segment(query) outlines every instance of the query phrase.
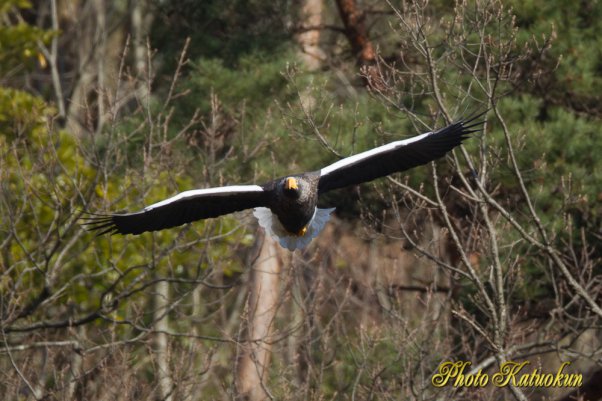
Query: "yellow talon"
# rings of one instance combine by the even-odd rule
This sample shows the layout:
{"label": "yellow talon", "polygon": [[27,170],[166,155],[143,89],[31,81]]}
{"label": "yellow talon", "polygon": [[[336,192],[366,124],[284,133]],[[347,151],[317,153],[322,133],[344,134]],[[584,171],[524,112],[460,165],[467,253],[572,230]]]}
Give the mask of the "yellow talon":
{"label": "yellow talon", "polygon": [[307,227],[303,227],[303,228],[299,230],[296,234],[296,235],[300,237],[305,235],[307,231]]}

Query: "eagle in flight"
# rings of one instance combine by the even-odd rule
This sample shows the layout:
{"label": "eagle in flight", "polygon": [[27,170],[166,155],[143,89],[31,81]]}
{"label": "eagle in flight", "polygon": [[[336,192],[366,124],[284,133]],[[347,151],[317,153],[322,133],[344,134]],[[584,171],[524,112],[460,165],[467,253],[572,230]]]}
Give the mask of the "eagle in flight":
{"label": "eagle in flight", "polygon": [[121,214],[97,215],[87,218],[86,227],[101,234],[138,234],[166,229],[203,219],[212,218],[242,210],[254,208],[254,215],[262,227],[284,247],[292,251],[306,247],[322,230],[334,208],[324,209],[317,208],[318,197],[325,192],[361,183],[428,163],[441,157],[460,144],[474,132],[479,131],[484,121],[477,121],[483,114],[453,123],[446,127],[433,132],[429,132],[407,139],[393,142],[340,160],[320,170],[282,177],[261,185],[238,185],[185,191],[165,200],[153,204],[137,212]]}

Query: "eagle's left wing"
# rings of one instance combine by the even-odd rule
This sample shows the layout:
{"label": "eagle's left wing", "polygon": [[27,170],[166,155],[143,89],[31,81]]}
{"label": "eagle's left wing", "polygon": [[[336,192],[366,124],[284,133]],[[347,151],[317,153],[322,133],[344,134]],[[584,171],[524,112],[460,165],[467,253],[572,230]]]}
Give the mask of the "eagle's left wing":
{"label": "eagle's left wing", "polygon": [[407,139],[393,142],[340,160],[320,170],[320,177],[318,187],[319,194],[332,190],[373,180],[397,172],[404,171],[440,158],[455,147],[460,145],[464,139],[468,138],[471,133],[479,131],[483,121],[474,122],[483,115],[479,115],[468,120],[460,121],[434,132],[430,132]]}

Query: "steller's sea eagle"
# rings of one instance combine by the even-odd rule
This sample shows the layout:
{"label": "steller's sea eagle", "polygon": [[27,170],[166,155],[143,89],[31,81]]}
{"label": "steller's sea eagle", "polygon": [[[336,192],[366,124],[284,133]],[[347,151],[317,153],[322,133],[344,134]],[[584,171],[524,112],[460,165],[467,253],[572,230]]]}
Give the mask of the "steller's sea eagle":
{"label": "steller's sea eagle", "polygon": [[246,209],[254,208],[254,214],[261,226],[284,247],[292,251],[307,246],[325,225],[334,209],[318,209],[317,204],[319,195],[331,190],[358,184],[425,164],[441,157],[458,145],[472,133],[480,130],[484,121],[477,121],[481,115],[465,120],[461,120],[439,130],[422,134],[411,138],[390,143],[340,160],[320,170],[282,177],[261,185],[238,185],[185,191],[170,198],[151,205],[134,213],[89,216],[85,225],[100,234],[139,234],[149,231],[156,231],[178,226],[198,220],[215,217]]}

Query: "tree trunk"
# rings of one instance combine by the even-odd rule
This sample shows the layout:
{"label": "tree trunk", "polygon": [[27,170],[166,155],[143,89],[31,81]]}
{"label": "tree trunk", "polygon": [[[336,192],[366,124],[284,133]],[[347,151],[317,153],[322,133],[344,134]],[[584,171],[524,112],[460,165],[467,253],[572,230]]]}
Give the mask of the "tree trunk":
{"label": "tree trunk", "polygon": [[147,40],[152,22],[153,14],[149,12],[148,0],[140,0],[133,3],[131,17],[134,61],[135,69],[140,78],[145,78],[148,72],[147,66],[148,62]]}
{"label": "tree trunk", "polygon": [[115,103],[118,95],[114,93],[117,87],[119,66],[123,51],[125,28],[124,24],[113,26],[114,18],[108,18],[111,13],[111,3],[103,0],[93,0],[83,4],[77,9],[79,16],[77,39],[74,49],[77,65],[75,73],[77,79],[73,84],[73,89],[68,102],[66,113],[66,125],[70,132],[77,136],[101,132],[105,123],[112,115],[111,105]]}
{"label": "tree trunk", "polygon": [[364,18],[364,13],[358,9],[357,5],[355,0],[336,0],[337,5],[342,21],[344,25],[347,38],[351,44],[352,50],[361,65],[369,65],[375,62],[376,56],[373,46],[368,36]]}
{"label": "tree trunk", "polygon": [[345,28],[345,33],[350,44],[354,55],[357,59],[361,73],[364,78],[364,83],[372,89],[381,90],[386,88],[380,71],[377,65],[377,59],[375,50],[373,45],[369,38],[365,23],[365,15],[363,11],[359,10],[355,0],[336,0],[339,13]]}
{"label": "tree trunk", "polygon": [[239,344],[239,357],[236,376],[236,399],[252,401],[264,400],[271,397],[266,386],[266,378],[270,360],[271,338],[273,323],[279,304],[279,286],[281,262],[278,257],[279,246],[271,237],[264,235],[262,239],[257,240],[263,242],[251,274],[250,290],[246,310],[247,319],[246,340]]}
{"label": "tree trunk", "polygon": [[137,88],[138,96],[141,100],[142,104],[147,105],[149,101],[149,91],[151,78],[149,65],[150,61],[149,57],[148,38],[152,24],[153,19],[153,15],[149,10],[149,4],[148,0],[140,0],[133,3],[131,17],[133,45],[134,65],[136,73],[138,77],[137,84]]}
{"label": "tree trunk", "polygon": [[158,394],[157,399],[165,401],[172,401],[173,383],[170,375],[168,338],[166,333],[169,327],[168,324],[167,310],[169,306],[169,285],[166,280],[161,280],[155,285],[154,302],[154,314],[155,328],[158,333],[155,335],[154,348],[154,356],[156,360],[158,388]]}
{"label": "tree trunk", "polygon": [[300,48],[300,52],[299,56],[306,68],[310,71],[315,71],[321,68],[322,61],[325,57],[324,53],[319,45],[320,35],[320,29],[318,29],[321,24],[322,20],[323,0],[304,0],[301,8],[299,17],[300,27],[302,32],[297,35],[296,39]]}

